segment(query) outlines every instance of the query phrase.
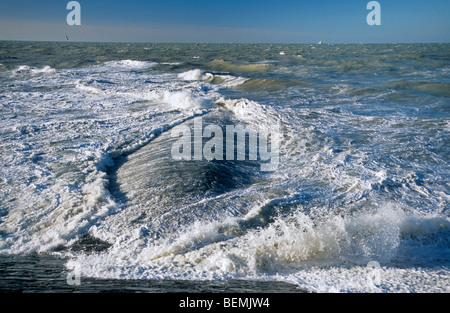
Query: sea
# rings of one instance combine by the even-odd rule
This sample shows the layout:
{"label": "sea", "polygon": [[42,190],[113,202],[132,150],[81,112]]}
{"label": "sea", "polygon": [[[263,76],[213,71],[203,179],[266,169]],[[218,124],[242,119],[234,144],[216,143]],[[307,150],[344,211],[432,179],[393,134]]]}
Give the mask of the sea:
{"label": "sea", "polygon": [[[0,41],[0,291],[48,292],[105,290],[118,292],[129,290],[166,292],[231,291],[341,293],[429,293],[450,293],[450,44],[209,44],[30,42]],[[230,126],[241,126],[261,132],[278,124],[279,141],[268,135],[267,151],[277,151],[275,166],[269,171],[262,170],[263,158],[250,159],[250,133],[245,141],[247,159],[198,158],[180,159],[173,156],[179,147],[179,130],[195,134],[195,122],[202,121],[201,141],[215,153],[224,148],[206,143]]]}

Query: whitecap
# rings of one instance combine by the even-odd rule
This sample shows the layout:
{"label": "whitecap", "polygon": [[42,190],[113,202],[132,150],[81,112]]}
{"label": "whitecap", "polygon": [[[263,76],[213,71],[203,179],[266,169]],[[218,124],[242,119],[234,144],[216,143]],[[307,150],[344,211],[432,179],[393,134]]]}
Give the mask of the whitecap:
{"label": "whitecap", "polygon": [[195,69],[189,71],[178,74],[178,78],[188,81],[211,81],[214,79],[214,75],[210,73],[204,73],[200,70],[199,69]]}
{"label": "whitecap", "polygon": [[32,74],[42,74],[47,73],[47,74],[51,73],[55,73],[56,71],[55,69],[50,67],[51,66],[45,66],[41,68],[32,68],[31,71]]}
{"label": "whitecap", "polygon": [[120,68],[136,70],[149,68],[154,66],[158,64],[155,62],[133,60],[131,60],[125,59],[127,60],[111,61],[105,62],[104,65],[111,68]]}
{"label": "whitecap", "polygon": [[196,97],[190,92],[185,90],[177,91],[167,91],[167,90],[163,92],[162,99],[163,102],[168,104],[172,109],[181,110],[187,110],[198,109],[202,108],[204,101],[200,98]]}

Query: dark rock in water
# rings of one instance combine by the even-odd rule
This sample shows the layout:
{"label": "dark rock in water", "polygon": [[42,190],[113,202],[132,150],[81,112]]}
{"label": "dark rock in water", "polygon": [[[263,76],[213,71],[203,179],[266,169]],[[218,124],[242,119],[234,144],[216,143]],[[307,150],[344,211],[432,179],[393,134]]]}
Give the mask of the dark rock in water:
{"label": "dark rock in water", "polygon": [[90,235],[86,235],[70,247],[70,250],[74,252],[101,252],[107,250],[111,245],[108,243],[97,238],[93,237]]}

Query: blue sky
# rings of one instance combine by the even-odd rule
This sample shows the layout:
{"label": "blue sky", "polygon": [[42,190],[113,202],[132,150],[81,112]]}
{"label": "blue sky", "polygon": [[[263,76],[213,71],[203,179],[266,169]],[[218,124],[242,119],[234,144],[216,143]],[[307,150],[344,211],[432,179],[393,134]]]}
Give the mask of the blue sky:
{"label": "blue sky", "polygon": [[320,40],[331,43],[450,42],[450,0],[380,0],[382,26],[369,26],[366,22],[368,11],[366,7],[369,0],[319,0],[315,1],[295,0],[158,0],[136,0],[132,1],[102,0],[79,0],[81,7],[81,26],[69,26],[66,22],[68,0],[0,0],[0,39],[13,40],[64,40],[65,34],[75,41],[177,42],[238,42],[261,43],[314,43]]}

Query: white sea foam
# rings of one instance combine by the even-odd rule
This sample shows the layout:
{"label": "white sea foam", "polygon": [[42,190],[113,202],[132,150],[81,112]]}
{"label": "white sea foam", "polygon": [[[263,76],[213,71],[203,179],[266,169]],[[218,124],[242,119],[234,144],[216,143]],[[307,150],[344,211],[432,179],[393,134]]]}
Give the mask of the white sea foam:
{"label": "white sea foam", "polygon": [[163,62],[160,64],[167,65],[180,65],[183,63],[179,62]]}
{"label": "white sea foam", "polygon": [[[444,218],[429,218],[410,215],[390,203],[375,213],[345,217],[337,216],[317,222],[304,214],[299,212],[285,218],[280,217],[265,228],[252,230],[239,237],[239,224],[242,220],[238,218],[226,218],[222,221],[203,223],[197,221],[176,231],[172,239],[163,238],[144,246],[142,231],[128,231],[133,236],[115,240],[115,245],[108,254],[80,256],[77,260],[81,265],[84,275],[98,277],[118,278],[119,277],[155,279],[219,279],[232,278],[263,279],[275,279],[297,284],[300,288],[320,292],[359,292],[392,290],[397,283],[402,285],[399,291],[417,292],[430,291],[427,287],[439,292],[448,291],[444,276],[429,276],[435,270],[420,269],[413,273],[402,270],[405,265],[396,263],[398,253],[409,253],[411,258],[415,256],[407,247],[418,243],[410,241],[423,240],[422,249],[427,249],[429,254],[436,258],[449,252],[439,250],[446,246],[444,241],[441,247],[427,246],[427,238],[450,231],[450,221]],[[375,260],[383,266],[381,282],[376,286],[368,281],[369,271],[366,266],[369,262]],[[344,266],[352,263],[352,268]],[[119,270],[126,268],[126,272]]]}
{"label": "white sea foam", "polygon": [[42,75],[43,74],[52,74],[57,73],[55,69],[49,66],[37,67],[31,67],[27,65],[21,65],[14,69],[12,70],[12,74],[16,76],[16,75],[23,74]]}
{"label": "white sea foam", "polygon": [[382,266],[376,273],[378,282],[376,285],[371,277],[374,276],[373,270],[365,266],[354,266],[352,267],[330,267],[326,268],[314,267],[307,270],[303,270],[293,274],[288,274],[285,281],[296,284],[301,288],[308,288],[311,292],[328,293],[387,293],[449,293],[448,276],[439,269],[427,268],[401,268],[386,266]]}
{"label": "white sea foam", "polygon": [[190,70],[189,71],[178,74],[178,78],[188,81],[202,81],[207,82],[218,85],[222,87],[227,88],[235,87],[241,85],[247,81],[248,81],[248,78],[242,77],[237,77],[232,75],[216,74],[209,73],[207,72],[205,73],[198,69]]}
{"label": "white sea foam", "polygon": [[213,75],[210,73],[204,73],[200,70],[199,69],[196,69],[181,73],[177,76],[181,79],[189,81],[201,81],[199,80],[206,81],[211,81],[214,79],[214,75]]}
{"label": "white sea foam", "polygon": [[164,91],[162,101],[169,104],[170,108],[175,109],[187,110],[198,109],[202,108],[203,99],[197,98],[187,91],[177,91],[173,92],[169,91]]}
{"label": "white sea foam", "polygon": [[31,69],[31,73],[36,74],[50,73],[54,73],[57,71],[49,66],[45,66],[41,68],[33,68]]}
{"label": "white sea foam", "polygon": [[24,65],[20,65],[20,67],[19,65],[15,71],[17,72],[28,71],[30,70],[30,66]]}
{"label": "white sea foam", "polygon": [[216,75],[216,80],[220,85],[221,86],[226,88],[230,88],[239,86],[243,84],[247,81],[248,81],[248,78],[238,76],[238,77],[230,75]]}
{"label": "white sea foam", "polygon": [[109,61],[104,63],[104,65],[110,68],[121,68],[129,70],[130,69],[135,70],[140,69],[144,69],[152,67],[158,64],[154,62],[145,61],[131,60],[120,60],[118,61]]}
{"label": "white sea foam", "polygon": [[[127,70],[100,72],[98,66],[73,70],[61,70],[61,76],[41,76],[38,80],[32,79],[22,82],[19,73],[36,75],[55,73],[50,67],[35,68],[20,65],[16,70],[18,82],[32,86],[48,86],[47,92],[9,92],[4,95],[4,100],[16,103],[14,110],[21,110],[14,119],[5,120],[2,129],[5,135],[0,146],[0,153],[4,166],[1,172],[5,183],[0,194],[2,203],[11,203],[5,207],[7,215],[1,217],[0,231],[8,236],[0,238],[0,253],[30,253],[34,251],[44,252],[69,245],[77,240],[102,219],[120,209],[109,193],[107,170],[112,164],[111,155],[139,148],[173,123],[178,123],[185,115],[167,112],[174,109],[161,106],[149,106],[143,110],[128,112],[131,101],[161,101],[165,84],[171,83],[161,78],[161,86],[149,92],[146,84],[134,84],[137,74]],[[202,103],[187,93],[173,96],[167,93],[167,99],[175,106],[186,105],[196,107]],[[107,65],[122,67],[143,68],[153,65],[146,62],[133,62],[123,61]],[[161,108],[168,114],[152,116]],[[14,194],[22,194],[18,199]],[[54,85],[63,87],[55,89]]]}
{"label": "white sea foam", "polygon": [[[433,104],[386,113],[383,97],[404,94],[376,90],[354,95],[355,83],[350,80],[344,85],[337,80],[322,84],[300,85],[254,97],[237,88],[223,92],[225,88],[238,86],[249,79],[229,74],[208,74],[211,67],[252,77],[259,74],[304,77],[323,78],[316,63],[308,67],[309,54],[305,50],[301,65],[292,67],[283,61],[266,66],[218,61],[181,73],[156,73],[156,63],[132,60],[109,61],[79,68],[63,69],[59,67],[18,65],[11,70],[1,72],[0,112],[2,117],[0,152],[0,253],[55,252],[80,264],[83,276],[133,279],[245,279],[286,281],[308,290],[322,292],[358,292],[365,291],[448,292],[450,222],[448,216],[448,189],[445,183],[448,170],[445,145],[449,122],[435,114],[424,117],[409,113],[437,107],[443,113],[441,97]],[[218,194],[201,189],[230,178],[217,163],[189,164],[196,171],[184,176],[181,168],[173,167],[186,189],[169,182],[149,196],[158,205],[147,207],[132,197],[151,190],[144,179],[149,172],[137,167],[132,170],[141,175],[121,175],[131,164],[118,161],[130,160],[151,149],[153,140],[173,127],[188,121],[198,114],[231,118],[233,122],[269,126],[280,121],[282,136],[279,170],[266,175],[246,168],[243,185]],[[87,234],[112,246],[103,252],[74,252],[71,247]],[[381,264],[381,281],[375,285],[368,280],[370,260]],[[415,96],[402,101],[420,101]],[[157,167],[151,172],[157,176],[161,168]],[[240,169],[240,164],[231,164],[233,170]],[[127,183],[122,177],[134,179]]]}
{"label": "white sea foam", "polygon": [[76,88],[82,91],[94,94],[99,94],[103,93],[103,90],[94,86],[86,84],[86,83],[81,81],[77,81],[75,84]]}
{"label": "white sea foam", "polygon": [[243,98],[241,99],[227,99],[222,97],[216,100],[216,104],[225,108],[233,112],[236,117],[241,120],[251,123],[255,123],[259,124],[264,121],[264,124],[269,126],[274,125],[280,122],[280,117],[275,110],[267,106],[262,105],[258,102]]}

